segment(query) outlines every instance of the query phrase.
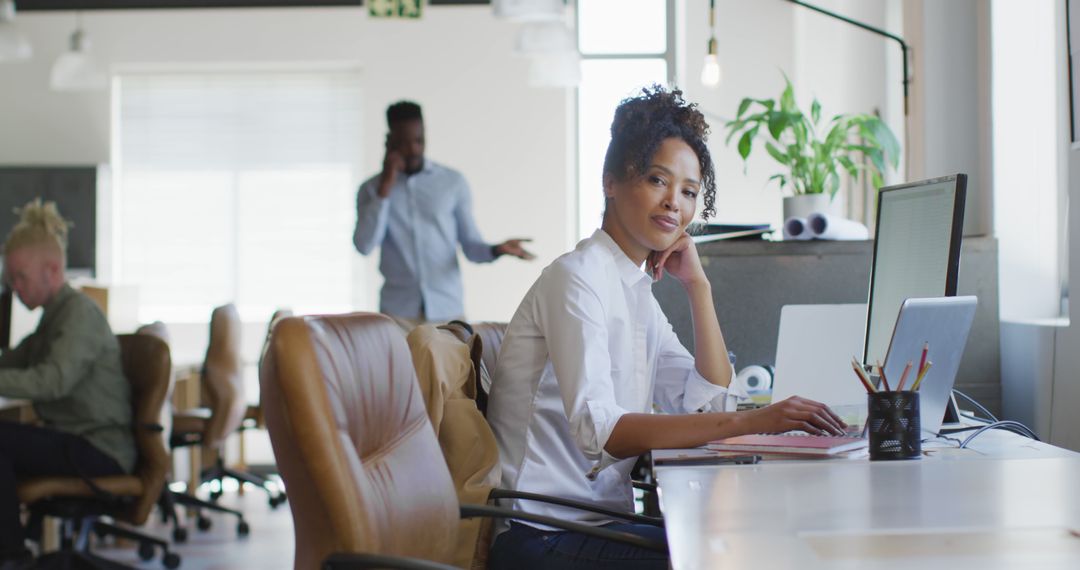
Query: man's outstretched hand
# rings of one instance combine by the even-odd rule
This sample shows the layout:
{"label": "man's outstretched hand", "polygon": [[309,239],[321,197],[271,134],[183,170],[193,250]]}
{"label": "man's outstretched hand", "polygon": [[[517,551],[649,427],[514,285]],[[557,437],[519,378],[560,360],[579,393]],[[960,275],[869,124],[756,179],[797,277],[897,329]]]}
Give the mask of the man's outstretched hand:
{"label": "man's outstretched hand", "polygon": [[499,255],[510,255],[525,260],[531,260],[535,258],[535,255],[523,248],[521,244],[525,242],[532,242],[531,238],[516,238],[507,240],[502,243],[495,246],[495,253]]}

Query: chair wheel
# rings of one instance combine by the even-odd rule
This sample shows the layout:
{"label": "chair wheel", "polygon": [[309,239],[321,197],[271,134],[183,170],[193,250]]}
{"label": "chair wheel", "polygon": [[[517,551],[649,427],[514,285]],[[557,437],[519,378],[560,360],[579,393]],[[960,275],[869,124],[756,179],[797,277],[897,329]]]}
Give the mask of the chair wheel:
{"label": "chair wheel", "polygon": [[245,537],[249,535],[250,531],[250,528],[247,522],[242,520],[237,523],[237,534],[241,537]]}
{"label": "chair wheel", "polygon": [[173,529],[172,535],[175,543],[183,543],[187,541],[188,535],[187,529],[182,527],[178,527]]}
{"label": "chair wheel", "polygon": [[275,509],[279,506],[287,501],[287,497],[283,492],[278,494],[270,497],[269,502],[271,509]]}
{"label": "chair wheel", "polygon": [[177,568],[180,566],[181,560],[180,556],[177,553],[169,552],[164,555],[162,559],[162,563],[167,569],[172,570]]}
{"label": "chair wheel", "polygon": [[209,498],[211,502],[216,502],[220,499],[223,494],[222,490],[212,490],[209,494]]}
{"label": "chair wheel", "polygon": [[201,531],[206,531],[210,529],[212,525],[212,521],[208,518],[204,516],[200,515],[197,519],[197,528]]}
{"label": "chair wheel", "polygon": [[140,542],[138,549],[138,555],[141,560],[145,561],[150,560],[154,557],[155,549],[154,544],[147,542]]}

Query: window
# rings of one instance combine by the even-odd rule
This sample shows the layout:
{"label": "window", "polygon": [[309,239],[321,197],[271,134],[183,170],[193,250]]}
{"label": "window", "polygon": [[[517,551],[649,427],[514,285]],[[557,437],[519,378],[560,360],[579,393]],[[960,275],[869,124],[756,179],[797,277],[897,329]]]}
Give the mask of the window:
{"label": "window", "polygon": [[114,158],[115,171],[112,281],[140,286],[140,321],[205,322],[213,306],[235,301],[245,321],[263,321],[280,305],[298,312],[342,312],[352,309],[365,285],[354,280],[356,257],[352,244],[361,138],[360,79],[356,72],[272,72],[260,71],[120,75],[116,92]]}
{"label": "window", "polygon": [[578,177],[578,239],[589,236],[600,224],[604,207],[602,191],[602,170],[604,157],[610,137],[609,131],[615,108],[622,99],[651,84],[668,85],[673,67],[673,34],[669,33],[669,24],[672,20],[673,3],[669,0],[578,0],[579,47],[582,54],[582,79],[578,92],[578,142],[579,154]]}

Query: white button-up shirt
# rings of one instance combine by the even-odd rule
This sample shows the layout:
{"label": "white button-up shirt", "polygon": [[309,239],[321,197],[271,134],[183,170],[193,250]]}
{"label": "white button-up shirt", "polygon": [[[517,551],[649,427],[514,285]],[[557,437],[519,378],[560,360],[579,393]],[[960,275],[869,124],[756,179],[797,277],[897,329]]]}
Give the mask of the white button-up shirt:
{"label": "white button-up shirt", "polygon": [[[733,410],[740,395],[709,382],[696,371],[694,359],[680,343],[652,294],[650,275],[633,263],[606,232],[599,230],[548,266],[523,299],[508,327],[500,351],[489,400],[488,417],[498,442],[502,472],[502,487],[578,500],[625,512],[633,512],[633,498],[629,475],[636,458],[615,459],[603,450],[618,419],[625,413],[650,413],[654,407],[666,413],[688,413],[703,410]],[[610,518],[534,501],[508,501],[517,510],[591,524],[605,524]]]}

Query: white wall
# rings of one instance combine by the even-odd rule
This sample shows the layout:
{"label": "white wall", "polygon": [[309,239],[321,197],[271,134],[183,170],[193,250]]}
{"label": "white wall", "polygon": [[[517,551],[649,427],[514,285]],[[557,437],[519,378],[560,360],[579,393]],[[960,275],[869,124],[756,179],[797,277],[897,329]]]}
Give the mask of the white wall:
{"label": "white wall", "polygon": [[989,3],[977,0],[907,0],[904,4],[905,37],[914,48],[911,106],[909,122],[911,143],[909,158],[911,165],[909,177],[913,180],[962,173],[968,174],[964,230],[965,235],[992,235],[992,199],[990,93]]}
{"label": "white wall", "polygon": [[[699,102],[706,113],[713,131],[710,147],[716,165],[718,191],[717,208],[719,221],[746,222],[768,221],[778,226],[781,221],[781,194],[775,183],[767,183],[768,177],[781,171],[757,141],[745,172],[733,140],[731,146],[724,146],[726,132],[722,125],[734,116],[741,98],[778,98],[783,87],[782,70],[792,79],[800,105],[808,112],[813,96],[821,101],[824,119],[840,113],[871,113],[878,108],[896,134],[902,140],[902,115],[893,111],[901,104],[900,72],[890,75],[886,62],[890,50],[900,51],[894,42],[839,21],[783,1],[754,2],[717,0],[717,37],[723,80],[715,90],[703,87],[699,80],[708,34],[708,0],[688,0],[684,7],[685,33],[679,44],[685,49],[681,82],[690,99]],[[820,0],[817,5],[898,34],[899,21],[889,21],[888,10],[894,1]]]}
{"label": "white wall", "polygon": [[[85,12],[84,27],[91,37],[95,53],[115,69],[213,65],[359,65],[365,79],[364,124],[369,126],[362,163],[371,175],[381,167],[385,106],[399,98],[411,98],[424,105],[430,157],[463,171],[474,189],[474,212],[484,236],[492,242],[513,236],[530,236],[539,259],[529,264],[508,258],[484,267],[465,262],[466,312],[471,319],[508,320],[521,297],[545,265],[568,248],[573,206],[567,199],[569,175],[566,148],[572,138],[566,121],[570,108],[565,90],[529,88],[526,84],[527,67],[510,53],[516,26],[491,17],[490,6],[429,7],[422,21],[373,21],[362,8],[159,10]],[[16,22],[34,45],[35,56],[30,62],[0,66],[0,119],[0,164],[57,164],[109,162],[110,156],[110,100],[108,92],[86,94],[54,93],[47,88],[50,64],[65,47],[75,19],[70,12],[23,12]],[[372,260],[363,266],[381,284]],[[375,310],[374,286],[367,305],[360,309]]]}

